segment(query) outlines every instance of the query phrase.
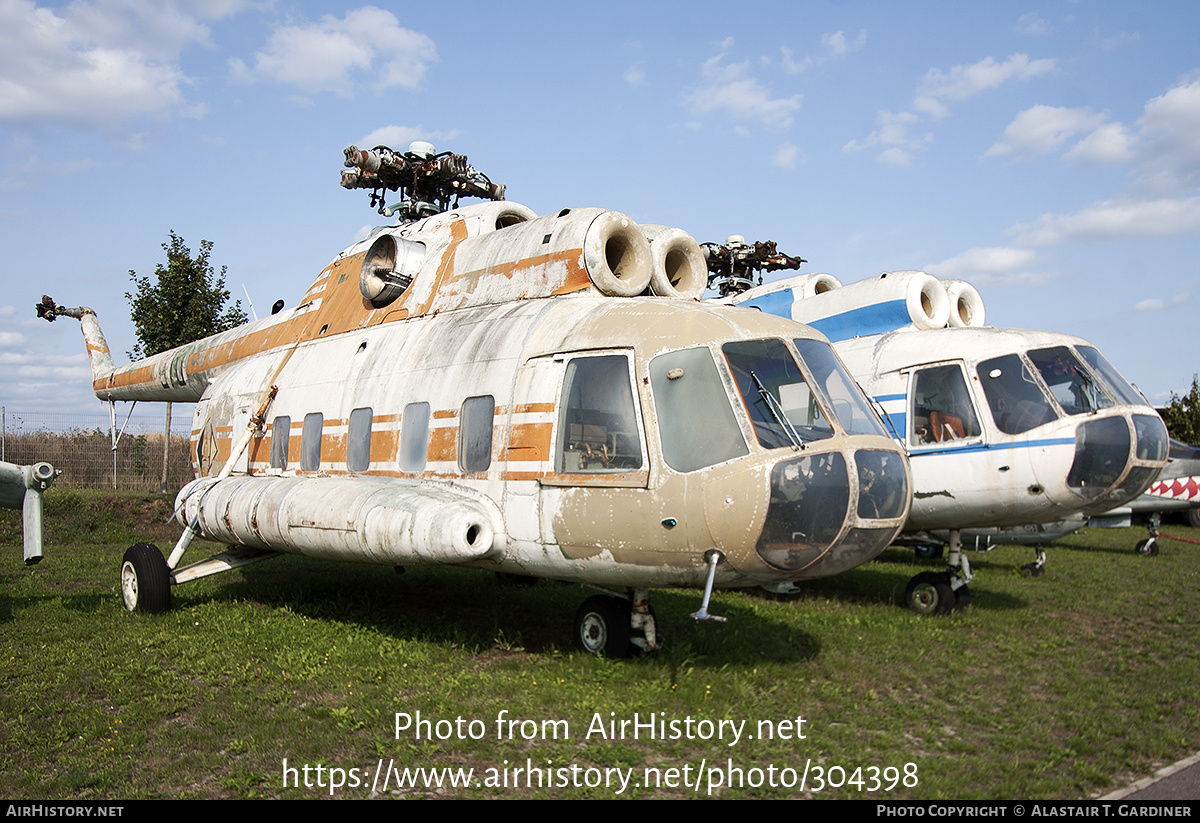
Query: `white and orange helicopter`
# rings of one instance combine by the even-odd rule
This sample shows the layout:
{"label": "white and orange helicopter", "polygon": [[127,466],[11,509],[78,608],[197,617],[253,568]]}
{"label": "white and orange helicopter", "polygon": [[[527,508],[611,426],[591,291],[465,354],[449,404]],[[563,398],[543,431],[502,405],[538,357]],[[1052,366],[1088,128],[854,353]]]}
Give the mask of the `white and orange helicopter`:
{"label": "white and orange helicopter", "polygon": [[[940,280],[920,271],[891,272],[846,285],[826,273],[794,275],[762,285],[761,271],[797,268],[804,260],[778,253],[774,243],[749,243],[735,234],[723,244],[704,244],[720,302],[757,308],[764,313],[799,320],[826,334],[854,377],[881,410],[891,433],[908,452],[913,480],[913,502],[903,535],[926,541],[930,532],[948,532],[948,570],[918,574],[907,584],[906,601],[917,614],[941,614],[969,603],[970,564],[963,552],[962,530],[1049,523],[1104,512],[1132,501],[1149,488],[1168,461],[1168,435],[1160,416],[1088,341],[1064,334],[984,326],[985,308],[977,290],[961,280]],[[1046,556],[1038,545],[1036,561],[1025,567],[1037,576],[1042,570]]]}
{"label": "white and orange helicopter", "polygon": [[[802,324],[743,308],[700,303],[708,272],[697,242],[681,230],[637,225],[619,213],[595,208],[569,209],[538,217],[456,155],[416,142],[407,151],[347,149],[343,187],[372,189],[372,205],[400,220],[348,248],[320,273],[296,307],[123,367],[115,367],[93,311],[43,301],[38,314],[78,318],[86,340],[96,396],[105,401],[196,401],[190,444],[197,478],[177,494],[177,517],[186,530],[167,557],[149,542],[130,546],[121,565],[121,588],[127,608],[154,613],[169,608],[171,587],[279,553],[395,566],[458,565],[605,587],[629,587],[626,597],[611,591],[584,601],[575,617],[575,640],[585,650],[614,657],[659,646],[649,587],[704,587],[698,619],[705,619],[712,587],[742,587],[833,575],[868,561],[890,544],[909,515],[911,485],[907,461],[824,338]],[[197,534],[231,548],[183,567],[183,553]],[[401,203],[384,208],[387,191],[400,191]],[[488,200],[459,208],[459,195]]]}

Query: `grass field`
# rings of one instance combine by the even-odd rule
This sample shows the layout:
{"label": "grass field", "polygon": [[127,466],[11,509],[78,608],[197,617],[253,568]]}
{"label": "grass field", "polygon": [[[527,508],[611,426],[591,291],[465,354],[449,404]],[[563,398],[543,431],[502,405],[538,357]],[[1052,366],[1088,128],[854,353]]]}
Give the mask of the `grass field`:
{"label": "grass field", "polygon": [[[1017,546],[972,555],[974,606],[945,618],[916,618],[897,605],[912,574],[939,566],[896,548],[859,570],[808,585],[804,594],[788,601],[750,592],[718,592],[709,610],[730,618],[726,625],[693,623],[699,592],[655,591],[653,601],[668,644],[663,653],[623,662],[587,657],[570,647],[571,617],[589,591],[565,584],[513,585],[472,569],[385,569],[283,557],[174,589],[172,611],[155,617],[128,614],[116,590],[120,558],[128,544],[150,538],[166,549],[179,529],[164,524],[171,498],[52,489],[47,495],[46,560],[32,568],[20,564],[20,512],[0,512],[0,629],[5,659],[0,690],[0,797],[35,799],[390,797],[829,797],[925,799],[1089,798],[1114,790],[1200,749],[1200,665],[1196,654],[1200,547],[1164,539],[1159,557],[1142,558],[1131,551],[1142,530],[1088,530],[1050,546],[1047,575],[1033,579],[1019,572],[1033,552]],[[619,722],[628,720],[624,740],[600,735],[596,722]],[[1164,531],[1200,539],[1199,531],[1171,524]],[[215,547],[200,543],[187,556],[196,560]],[[633,737],[634,719],[657,724]]]}

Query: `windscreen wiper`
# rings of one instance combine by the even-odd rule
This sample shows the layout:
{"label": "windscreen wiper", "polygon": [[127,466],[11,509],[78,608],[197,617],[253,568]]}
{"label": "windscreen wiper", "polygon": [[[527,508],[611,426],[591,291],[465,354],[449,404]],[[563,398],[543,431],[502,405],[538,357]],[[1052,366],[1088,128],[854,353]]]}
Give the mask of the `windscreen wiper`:
{"label": "windscreen wiper", "polygon": [[752,369],[749,373],[756,386],[757,390],[776,422],[788,437],[793,447],[801,448],[801,439],[786,416],[778,400],[766,389]]}

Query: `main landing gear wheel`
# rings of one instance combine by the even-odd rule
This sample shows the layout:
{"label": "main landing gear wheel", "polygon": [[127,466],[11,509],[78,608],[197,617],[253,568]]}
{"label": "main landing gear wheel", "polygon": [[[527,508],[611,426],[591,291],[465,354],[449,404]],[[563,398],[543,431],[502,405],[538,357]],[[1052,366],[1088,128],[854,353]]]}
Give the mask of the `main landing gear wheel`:
{"label": "main landing gear wheel", "polygon": [[157,613],[165,611],[170,607],[170,571],[159,548],[152,543],[138,543],[130,547],[124,554],[120,575],[121,594],[127,610],[145,613]]}
{"label": "main landing gear wheel", "polygon": [[1140,541],[1135,546],[1135,552],[1142,556],[1157,556],[1159,553],[1156,537],[1151,536]]}
{"label": "main landing gear wheel", "polygon": [[944,547],[940,545],[931,544],[929,545],[922,545],[914,546],[914,554],[917,559],[937,559],[943,556]]}
{"label": "main landing gear wheel", "polygon": [[631,607],[628,601],[604,595],[597,595],[589,598],[581,605],[575,616],[575,639],[579,648],[586,652],[614,659],[626,657],[630,652]]}
{"label": "main landing gear wheel", "polygon": [[906,588],[906,603],[914,614],[928,616],[949,613],[955,606],[955,596],[950,586],[947,573],[924,572],[913,577]]}

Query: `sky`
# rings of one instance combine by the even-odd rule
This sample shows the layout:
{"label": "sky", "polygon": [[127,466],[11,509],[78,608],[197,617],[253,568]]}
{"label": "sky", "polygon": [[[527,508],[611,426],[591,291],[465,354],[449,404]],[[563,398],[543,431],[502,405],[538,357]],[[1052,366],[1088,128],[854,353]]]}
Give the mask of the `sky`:
{"label": "sky", "polygon": [[367,5],[236,0],[79,0],[69,3],[0,0],[0,404],[12,411],[98,411],[77,322],[35,320],[34,305],[47,293],[62,305],[94,307],[119,364],[136,340],[129,314],[130,271],[151,275],[173,230],[195,251],[205,239],[233,297],[262,316],[278,297],[293,305],[329,260],[382,219],[368,206],[368,192],[338,186],[346,145],[403,148],[418,138],[459,154],[538,214],[587,205],[615,209],[637,221],[681,227],[702,243],[740,234],[809,260],[801,272],[829,272],[845,283],[896,270],[919,269],[972,282],[982,294],[991,325],[1061,331],[1088,338],[1156,404],[1187,390],[1200,364],[1193,338],[1200,280],[1200,7],[1194,0],[898,3],[854,0],[772,3],[488,3]]}

